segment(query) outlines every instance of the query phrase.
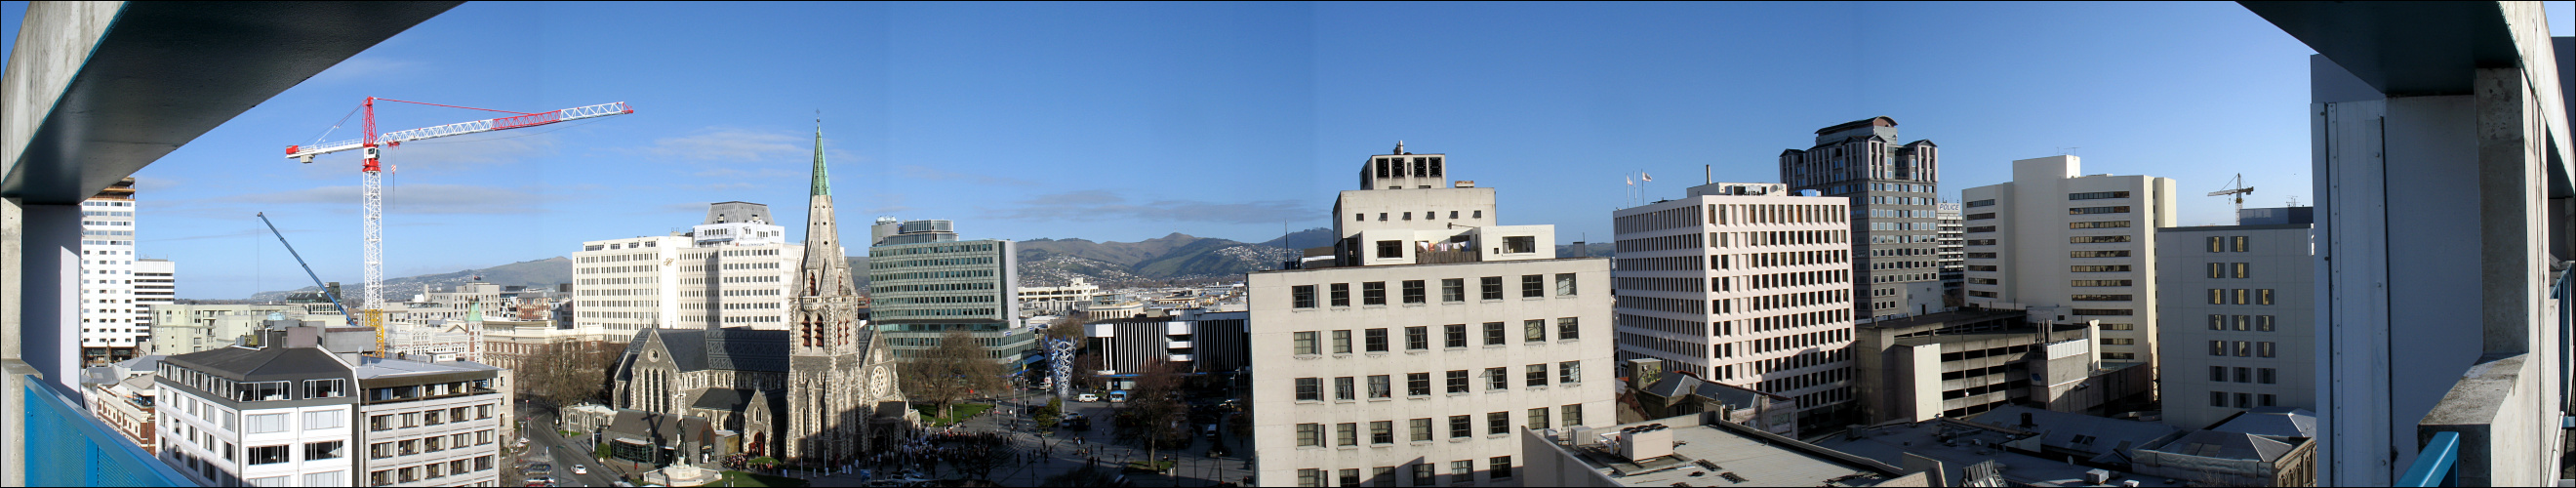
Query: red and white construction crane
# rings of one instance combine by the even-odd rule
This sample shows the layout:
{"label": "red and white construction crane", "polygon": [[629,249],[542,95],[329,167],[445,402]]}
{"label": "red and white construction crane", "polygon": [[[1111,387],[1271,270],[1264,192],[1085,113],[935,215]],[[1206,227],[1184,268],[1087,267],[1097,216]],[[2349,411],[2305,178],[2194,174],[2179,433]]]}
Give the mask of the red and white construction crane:
{"label": "red and white construction crane", "polygon": [[[569,121],[634,113],[625,101],[535,113],[526,113],[368,97],[361,108],[365,111],[364,138],[303,146],[290,146],[285,149],[286,157],[310,164],[317,155],[352,150],[363,150],[362,182],[363,246],[363,287],[362,324],[374,330],[377,337],[377,354],[385,353],[383,270],[383,173],[392,169],[380,161],[382,147],[399,147],[403,142],[545,125]],[[375,105],[377,101],[397,102],[515,114],[511,116],[378,134],[376,130]]]}

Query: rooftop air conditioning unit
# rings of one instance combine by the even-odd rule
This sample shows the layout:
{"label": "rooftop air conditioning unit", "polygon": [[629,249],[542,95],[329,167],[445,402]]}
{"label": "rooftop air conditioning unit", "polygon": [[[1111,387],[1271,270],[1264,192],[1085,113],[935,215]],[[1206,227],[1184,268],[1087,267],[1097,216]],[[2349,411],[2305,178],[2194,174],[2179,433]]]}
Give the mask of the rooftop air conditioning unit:
{"label": "rooftop air conditioning unit", "polygon": [[1669,428],[1661,424],[1652,424],[1645,426],[1633,427],[1621,430],[1619,438],[1619,449],[1621,456],[1632,461],[1638,461],[1663,457],[1672,455],[1674,443],[1672,434]]}

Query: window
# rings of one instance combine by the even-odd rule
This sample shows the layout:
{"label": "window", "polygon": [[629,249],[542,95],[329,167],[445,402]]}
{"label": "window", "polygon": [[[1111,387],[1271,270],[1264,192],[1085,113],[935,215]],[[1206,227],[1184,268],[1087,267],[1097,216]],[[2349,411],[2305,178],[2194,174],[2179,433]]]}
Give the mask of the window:
{"label": "window", "polygon": [[2207,238],[2209,252],[2214,253],[2225,252],[2223,237],[2213,236]]}
{"label": "window", "polygon": [[1391,375],[1374,375],[1368,377],[1369,381],[1369,398],[1374,399],[1387,399],[1392,398],[1391,391]]}
{"label": "window", "polygon": [[2266,341],[2257,343],[2258,356],[2267,358],[2274,357],[2274,347],[2275,343]]}
{"label": "window", "polygon": [[1470,393],[1469,375],[1467,370],[1453,370],[1446,372],[1446,392],[1454,394]]}
{"label": "window", "polygon": [[2257,298],[2256,303],[2260,305],[2274,305],[2273,295],[2274,289],[2259,289],[2257,292]]}
{"label": "window", "polygon": [[308,380],[304,382],[306,387],[305,398],[335,398],[347,396],[346,379],[321,379],[319,380]]}
{"label": "window", "polygon": [[1389,351],[1389,329],[1381,328],[1366,329],[1366,352],[1380,353]]}
{"label": "window", "polygon": [[1496,456],[1489,459],[1489,479],[1504,479],[1512,477],[1512,464],[1510,456]]}
{"label": "window", "polygon": [[2241,383],[2252,383],[2253,381],[2251,368],[2243,367],[2234,367],[2234,382]]}
{"label": "window", "polygon": [[2234,393],[2236,408],[2248,408],[2252,406],[2251,398],[2251,394],[2247,393]]}
{"label": "window", "polygon": [[[1403,253],[1403,242],[1395,240],[1382,240],[1376,242],[1376,258],[1400,258]],[[1407,217],[1411,216],[1408,212]]]}
{"label": "window", "polygon": [[1473,480],[1472,460],[1456,460],[1451,463],[1451,473],[1453,484],[1460,484],[1471,483]]}
{"label": "window", "polygon": [[308,443],[304,445],[304,461],[335,459],[345,457],[345,441],[327,441],[323,442]]}
{"label": "window", "polygon": [[1410,304],[1421,304],[1427,302],[1426,287],[1426,282],[1422,280],[1408,280],[1402,282],[1403,303]]}
{"label": "window", "polygon": [[247,416],[247,433],[255,434],[285,432],[290,429],[290,414],[282,413],[275,414],[259,414]]}
{"label": "window", "polygon": [[1464,279],[1442,279],[1443,293],[1443,302],[1464,302]]}
{"label": "window", "polygon": [[2117,221],[2085,221],[2069,222],[2070,229],[2124,228],[2128,228],[2132,226],[2132,221],[2119,220]]}
{"label": "window", "polygon": [[2262,384],[2275,384],[2277,380],[2277,370],[2273,368],[2259,368],[2257,376],[2258,382]]}
{"label": "window", "polygon": [[1504,344],[1505,340],[1504,329],[1504,324],[1501,322],[1488,322],[1483,324],[1485,335],[1484,345],[1489,346],[1498,346]]}
{"label": "window", "polygon": [[2233,236],[2233,252],[2249,252],[2250,249],[2248,236]]}
{"label": "window", "polygon": [[1508,236],[1503,238],[1504,248],[1502,252],[1507,254],[1530,253],[1536,252],[1535,240],[1535,236]]}
{"label": "window", "polygon": [[1362,284],[1362,305],[1386,305],[1386,282],[1366,282]]}
{"label": "window", "polygon": [[2256,330],[2266,332],[2274,331],[2274,325],[2273,316],[2266,315],[2256,316]]}
{"label": "window", "polygon": [[2233,315],[2234,330],[2241,331],[2249,330],[2250,317],[2243,315]]}
{"label": "window", "polygon": [[289,461],[289,446],[278,445],[276,446],[253,446],[248,448],[248,456],[247,463],[253,465],[283,463]]}
{"label": "window", "polygon": [[292,476],[272,476],[274,477],[251,478],[246,481],[249,486],[260,487],[282,487],[295,486],[291,484]]}
{"label": "window", "polygon": [[2070,237],[2070,243],[2080,244],[2091,243],[2122,243],[2131,242],[2131,236],[2123,235],[2114,235],[2110,236],[2074,236]]}
{"label": "window", "polygon": [[2128,198],[2131,192],[2123,191],[2113,191],[2111,192],[2102,192],[2072,193],[2067,199],[2072,200],[2103,199],[2118,198]]}
{"label": "window", "polygon": [[2075,301],[2131,301],[2132,295],[2126,294],[2073,294],[2070,298]]}
{"label": "window", "polygon": [[2226,345],[2225,341],[2213,340],[2209,342],[2209,351],[2211,356],[2225,356],[2227,351]]}
{"label": "window", "polygon": [[2101,206],[2099,207],[2076,207],[2070,208],[2070,215],[2100,214],[2113,213],[2129,213],[2132,207],[2126,206]]}
{"label": "window", "polygon": [[1584,425],[1583,406],[1580,404],[1570,404],[1559,407],[1562,415],[1561,423],[1568,427]]}
{"label": "window", "polygon": [[1991,199],[1979,200],[1966,202],[1963,207],[1971,208],[1995,205],[1995,200]]}
{"label": "window", "polygon": [[1533,297],[1541,297],[1545,296],[1545,275],[1524,275],[1522,278],[1522,297],[1526,298]]}
{"label": "window", "polygon": [[1408,396],[1426,396],[1430,395],[1432,391],[1429,373],[1424,372],[1420,373],[1408,373]]}
{"label": "window", "polygon": [[1359,438],[1357,433],[1358,423],[1340,423],[1336,425],[1336,446],[1357,446]]}
{"label": "window", "polygon": [[2225,294],[2224,289],[2214,289],[2208,289],[2209,295],[2209,304],[2225,304]]}
{"label": "window", "polygon": [[302,486],[347,486],[345,479],[346,471],[332,471],[320,473],[304,474]]}
{"label": "window", "polygon": [[1337,307],[1346,307],[1350,305],[1349,300],[1349,285],[1344,283],[1329,284],[1330,294],[1330,306]]}
{"label": "window", "polygon": [[2224,278],[2225,274],[2226,263],[2216,262],[2208,263],[2209,278],[2215,279]]}
{"label": "window", "polygon": [[1416,464],[1409,467],[1413,475],[1413,486],[1435,486],[1436,472],[1432,465],[1426,464]]}
{"label": "window", "polygon": [[1299,477],[1298,486],[1303,487],[1323,487],[1323,472],[1319,469],[1299,469]]}
{"label": "window", "polygon": [[1356,381],[1354,377],[1334,377],[1335,389],[1335,399],[1342,401],[1353,401],[1357,400]]}
{"label": "window", "polygon": [[1315,423],[1296,424],[1297,440],[1297,447],[1319,447],[1323,446],[1321,424]]}
{"label": "window", "polygon": [[1428,328],[1425,326],[1415,326],[1406,328],[1408,350],[1428,350]]}
{"label": "window", "polygon": [[1370,426],[1371,432],[1371,440],[1372,444],[1392,444],[1394,437],[1392,421],[1373,421]]}
{"label": "window", "polygon": [[2223,382],[2227,381],[2227,369],[2223,366],[2210,366],[2210,381],[2217,382]]}
{"label": "window", "polygon": [[1463,348],[1467,347],[1467,338],[1464,324],[1450,324],[1444,326],[1444,348]]}
{"label": "window", "polygon": [[2276,396],[2272,394],[2262,394],[2260,397],[2260,401],[2259,406],[2268,407],[2275,406]]}
{"label": "window", "polygon": [[1291,287],[1292,293],[1293,308],[1303,309],[1316,308],[1315,285],[1299,285]]}
{"label": "window", "polygon": [[1359,470],[1355,468],[1343,469],[1339,470],[1339,477],[1341,482],[1341,486],[1348,487],[1356,487],[1360,486]]}
{"label": "window", "polygon": [[1549,409],[1542,407],[1536,408],[1528,409],[1526,415],[1527,429],[1544,429],[1550,426],[1550,415]]}
{"label": "window", "polygon": [[1481,299],[1488,300],[1498,300],[1503,299],[1503,286],[1501,277],[1480,277],[1481,293]]}
{"label": "window", "polygon": [[1472,433],[1471,420],[1469,415],[1451,415],[1449,419],[1450,438],[1454,439],[1471,437]]}
{"label": "window", "polygon": [[1296,399],[1300,401],[1321,401],[1320,378],[1297,378],[1295,381],[1296,395]]}
{"label": "window", "polygon": [[[2081,250],[2069,252],[2071,258],[2097,258],[2120,257],[2132,257],[2130,250]],[[1995,253],[1969,253],[1968,258],[1996,258]]]}
{"label": "window", "polygon": [[1559,375],[1558,383],[1563,384],[1578,384],[1582,382],[1581,368],[1579,361],[1567,361],[1558,363]]}
{"label": "window", "polygon": [[2242,279],[2250,277],[2250,263],[2239,262],[2232,265],[2234,278]]}
{"label": "window", "polygon": [[2234,341],[2235,347],[2235,356],[2240,357],[2246,357],[2250,356],[2251,348],[2251,343],[2248,341]]}
{"label": "window", "polygon": [[2134,282],[2131,280],[2071,280],[2070,286],[2079,287],[2117,287],[2132,286]]}
{"label": "window", "polygon": [[2250,304],[2251,300],[2249,300],[2250,294],[2248,289],[2234,289],[2235,300],[2235,304],[2241,305]]}
{"label": "window", "polygon": [[1490,412],[1486,415],[1487,421],[1487,433],[1490,435],[1502,435],[1509,434],[1509,420],[1507,412]]}
{"label": "window", "polygon": [[1507,390],[1509,377],[1507,369],[1502,367],[1486,368],[1486,374],[1488,381],[1488,390],[1492,391]]}
{"label": "window", "polygon": [[1320,353],[1317,341],[1316,332],[1312,331],[1293,332],[1294,342],[1294,353],[1300,355],[1315,355]]}
{"label": "window", "polygon": [[1547,385],[1547,369],[1545,364],[1532,364],[1525,367],[1526,386],[1535,387]]}
{"label": "window", "polygon": [[1333,354],[1350,354],[1352,350],[1351,331],[1347,330],[1337,330],[1332,331],[1333,339]]}
{"label": "window", "polygon": [[1409,440],[1415,442],[1427,442],[1434,439],[1432,418],[1416,418],[1409,421],[1411,427]]}
{"label": "window", "polygon": [[1557,318],[1558,332],[1558,340],[1574,340],[1580,338],[1578,319],[1573,317]]}
{"label": "window", "polygon": [[1546,340],[1546,324],[1545,320],[1524,320],[1525,342],[1542,342]]}
{"label": "window", "polygon": [[1556,296],[1570,296],[1577,295],[1578,291],[1576,275],[1572,273],[1561,273],[1555,275],[1556,279]]}
{"label": "window", "polygon": [[2128,272],[2132,270],[2131,265],[2077,265],[2069,267],[2071,272]]}

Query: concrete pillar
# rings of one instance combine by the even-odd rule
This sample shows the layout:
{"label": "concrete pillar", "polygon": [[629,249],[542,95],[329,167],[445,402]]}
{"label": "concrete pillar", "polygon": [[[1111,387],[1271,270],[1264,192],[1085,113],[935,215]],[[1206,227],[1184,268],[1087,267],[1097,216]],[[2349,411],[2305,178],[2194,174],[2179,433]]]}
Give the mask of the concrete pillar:
{"label": "concrete pillar", "polygon": [[2545,255],[2546,245],[2541,212],[2544,176],[2541,152],[2538,113],[2531,109],[2530,89],[2520,68],[2489,68],[2476,70],[2475,92],[2479,231],[2483,352],[2490,355],[2531,352],[2543,307],[2537,306],[2547,292]]}
{"label": "concrete pillar", "polygon": [[18,258],[15,262],[19,280],[15,295],[20,301],[17,309],[20,358],[43,375],[45,383],[70,397],[78,398],[80,279],[81,242],[82,232],[80,207],[77,203],[66,205],[26,204],[22,201],[17,204],[20,217]]}

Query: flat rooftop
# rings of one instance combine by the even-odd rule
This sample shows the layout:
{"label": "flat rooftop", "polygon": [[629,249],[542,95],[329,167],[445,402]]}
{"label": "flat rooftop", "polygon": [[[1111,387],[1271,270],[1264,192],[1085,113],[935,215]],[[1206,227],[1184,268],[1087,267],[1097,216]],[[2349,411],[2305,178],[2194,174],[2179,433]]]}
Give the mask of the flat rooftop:
{"label": "flat rooftop", "polygon": [[1856,322],[1854,326],[1873,328],[1916,328],[1920,327],[1933,328],[1970,324],[2001,319],[2027,317],[2027,311],[2018,310],[1978,309],[1960,308],[1954,310],[1910,317],[1869,322]]}
{"label": "flat rooftop", "polygon": [[[1900,466],[1908,453],[1941,461],[1949,478],[1944,486],[1961,486],[1960,478],[1968,466],[1993,459],[2002,478],[2012,484],[2043,487],[2098,486],[2085,481],[2085,473],[2096,468],[2008,451],[1995,446],[2024,438],[2030,434],[1938,420],[1853,428],[1862,435],[1856,439],[1849,436],[1837,436],[1817,444],[1822,447]],[[2143,486],[2182,486],[2176,481],[2113,470],[2112,485],[2133,479]]]}
{"label": "flat rooftop", "polygon": [[366,379],[412,375],[486,371],[499,371],[499,368],[472,362],[426,362],[368,357],[362,357],[353,372],[357,378]]}
{"label": "flat rooftop", "polygon": [[[1625,424],[1591,431],[1595,434],[1613,434],[1624,428],[1660,423],[1669,426],[1675,442],[1674,456],[1635,463],[1619,456],[1615,447],[1606,447],[1594,439],[1582,439],[1578,445],[1553,444],[1557,449],[1572,451],[1588,468],[1623,485],[1644,487],[1693,486],[1826,486],[1856,487],[1873,486],[1901,476],[1896,468],[1867,459],[1837,452],[1729,423],[1714,425],[1684,425],[1695,418],[1678,417]],[[1551,439],[1571,433],[1560,429]]]}

